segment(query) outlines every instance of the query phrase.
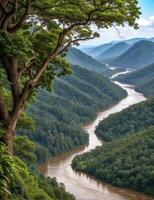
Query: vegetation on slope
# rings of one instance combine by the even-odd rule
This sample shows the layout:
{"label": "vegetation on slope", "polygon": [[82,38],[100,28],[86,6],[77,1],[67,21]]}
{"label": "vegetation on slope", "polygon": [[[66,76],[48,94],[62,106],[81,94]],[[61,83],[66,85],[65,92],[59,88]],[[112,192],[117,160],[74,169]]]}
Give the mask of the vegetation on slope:
{"label": "vegetation on slope", "polygon": [[118,113],[110,115],[110,116],[101,122],[100,123],[96,129],[95,133],[96,131],[97,136],[106,141],[108,141],[116,139],[127,136],[128,135],[134,134],[134,133],[144,129],[152,125],[154,125],[154,98],[153,98],[146,101],[132,106]]}
{"label": "vegetation on slope", "polygon": [[120,42],[116,44],[108,49],[104,52],[98,55],[96,58],[99,62],[103,63],[107,63],[106,61],[107,59],[111,59],[115,57],[119,56],[125,52],[129,49],[129,45],[125,42]]}
{"label": "vegetation on slope", "polygon": [[138,191],[154,196],[154,126],[138,133],[134,135],[105,144],[101,147],[99,147],[92,151],[76,157],[73,161],[72,165],[76,170],[84,172],[94,176],[99,179],[120,187],[124,187],[131,188]]}
{"label": "vegetation on slope", "polygon": [[58,184],[55,178],[46,178],[38,174],[36,170],[36,163],[35,152],[36,144],[35,144],[26,137],[18,136],[20,137],[15,137],[14,144],[15,155],[13,159],[15,163],[13,164],[17,166],[17,168],[10,183],[10,189],[11,195],[9,196],[9,200],[72,200],[76,199],[72,195],[65,191],[63,184]]}
{"label": "vegetation on slope", "polygon": [[132,84],[135,85],[136,90],[142,92],[145,96],[149,97],[150,96],[154,96],[154,64],[151,64],[151,65],[144,67],[144,68],[137,71],[133,72],[132,73],[117,77],[118,80],[124,83]]}
{"label": "vegetation on slope", "polygon": [[120,67],[127,68],[141,68],[147,65],[154,63],[154,43],[150,41],[140,41],[136,43],[129,49],[124,53],[111,61],[109,64]]}
{"label": "vegetation on slope", "polygon": [[47,158],[48,154],[52,156],[59,154],[65,151],[68,151],[88,141],[88,137],[82,129],[81,127],[82,123],[87,122],[87,121],[96,117],[96,113],[102,109],[106,108],[117,102],[121,99],[126,96],[126,92],[116,85],[112,83],[107,79],[95,73],[79,67],[73,65],[73,75],[59,79],[55,82],[52,93],[45,90],[40,90],[37,100],[34,105],[30,107],[29,112],[35,121],[36,126],[36,130],[32,131],[19,131],[19,134],[26,135],[32,140],[38,143],[37,150],[37,156],[40,162]]}
{"label": "vegetation on slope", "polygon": [[72,48],[74,47],[70,48],[67,54],[67,58],[66,56],[68,62],[73,65],[77,65],[81,67],[101,73],[104,75],[105,75],[112,71],[108,68],[103,64],[102,64],[94,59],[90,56],[86,54],[80,50],[76,48]]}

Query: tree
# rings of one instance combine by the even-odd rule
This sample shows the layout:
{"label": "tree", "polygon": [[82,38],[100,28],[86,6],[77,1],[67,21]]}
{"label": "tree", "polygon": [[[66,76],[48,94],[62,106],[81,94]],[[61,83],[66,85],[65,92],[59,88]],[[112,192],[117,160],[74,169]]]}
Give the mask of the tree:
{"label": "tree", "polygon": [[[85,40],[92,39],[99,36],[99,33],[93,32],[92,27],[95,26],[98,28],[107,28],[120,25],[124,26],[125,22],[132,26],[137,27],[135,21],[138,17],[140,13],[137,4],[137,0],[74,0],[22,0],[0,0],[0,69],[3,80],[0,86],[0,118],[6,131],[6,135],[3,139],[8,147],[8,151],[12,156],[13,152],[12,142],[15,129],[20,116],[34,91],[36,91],[38,87],[43,87],[50,88],[55,77],[62,75],[68,74],[71,72],[70,67],[65,60],[65,54],[68,48],[72,45],[78,45],[78,42]],[[4,89],[9,93],[9,97],[12,101],[9,106],[5,94]]]}

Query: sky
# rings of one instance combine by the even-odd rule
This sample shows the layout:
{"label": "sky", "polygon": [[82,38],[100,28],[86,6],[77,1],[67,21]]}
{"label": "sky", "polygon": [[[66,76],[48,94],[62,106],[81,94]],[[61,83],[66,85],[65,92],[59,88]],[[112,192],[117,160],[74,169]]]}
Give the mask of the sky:
{"label": "sky", "polygon": [[99,30],[100,38],[83,42],[81,45],[98,45],[112,41],[119,40],[124,40],[132,38],[138,38],[143,37],[147,38],[154,37],[154,0],[138,0],[139,2],[139,6],[141,9],[142,15],[141,13],[140,19],[136,22],[138,22],[139,28],[138,30],[134,30],[133,28],[127,26],[123,28],[117,27],[118,28],[118,32],[114,29],[116,28],[105,29]]}

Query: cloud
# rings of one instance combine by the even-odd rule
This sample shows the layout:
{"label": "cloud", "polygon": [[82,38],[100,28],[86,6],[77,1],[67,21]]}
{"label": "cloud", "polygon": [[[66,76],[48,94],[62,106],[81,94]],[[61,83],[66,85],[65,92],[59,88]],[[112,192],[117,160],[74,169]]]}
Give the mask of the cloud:
{"label": "cloud", "polygon": [[98,45],[104,43],[110,42],[111,41],[120,40],[124,40],[133,38],[137,37],[138,38],[149,38],[154,37],[154,15],[147,18],[141,17],[137,22],[139,26],[139,28],[138,30],[134,30],[134,28],[127,25],[124,26],[126,27],[116,27],[116,29],[112,27],[112,28],[107,29],[103,29],[97,30],[96,27],[93,27],[94,32],[95,31],[98,31],[100,35],[100,38],[96,38],[96,39],[83,42],[81,42],[81,44],[86,45]]}
{"label": "cloud", "polygon": [[144,27],[147,28],[154,28],[154,16],[150,16],[148,19],[144,18],[140,18],[137,22],[139,26],[139,27],[144,28]]}

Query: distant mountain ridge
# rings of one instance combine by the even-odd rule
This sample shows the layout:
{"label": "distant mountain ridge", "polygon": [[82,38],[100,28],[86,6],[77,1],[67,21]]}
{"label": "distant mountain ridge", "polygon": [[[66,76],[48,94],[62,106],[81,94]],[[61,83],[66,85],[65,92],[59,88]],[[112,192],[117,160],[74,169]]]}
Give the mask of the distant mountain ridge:
{"label": "distant mountain ridge", "polygon": [[86,50],[85,49],[85,53],[93,57],[94,58],[98,56],[102,53],[104,52],[113,46],[114,46],[114,43],[110,42],[112,43],[103,44],[95,47],[89,48]]}
{"label": "distant mountain ridge", "polygon": [[[85,45],[83,49],[81,48],[82,51],[91,56],[97,60],[100,61],[100,59],[98,59],[101,55],[102,54],[109,49],[115,45],[119,43],[122,43],[123,42],[129,45],[130,47],[134,45],[134,44],[143,40],[148,41],[154,42],[154,37],[150,38],[134,38],[126,40],[112,41],[108,43],[106,43],[96,46],[90,46],[92,47],[88,46],[87,49]],[[111,58],[104,60],[107,61],[107,62],[112,60],[114,58],[110,59]],[[123,51],[122,53],[124,53]],[[115,57],[114,55],[113,57]]]}
{"label": "distant mountain ridge", "polygon": [[110,65],[112,65],[124,68],[142,68],[147,65],[154,63],[154,43],[150,41],[143,40],[136,43],[126,51],[126,52],[119,56],[109,62]]}
{"label": "distant mountain ridge", "polygon": [[112,59],[114,57],[120,56],[121,54],[125,52],[129,49],[130,45],[129,45],[125,42],[120,42],[116,44],[111,47],[104,52],[100,54],[98,54],[100,55],[96,57],[96,60],[100,61],[102,63],[106,63],[106,61],[104,60],[108,59]]}

